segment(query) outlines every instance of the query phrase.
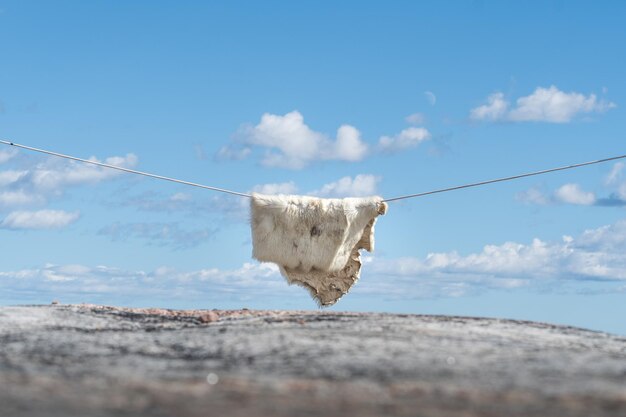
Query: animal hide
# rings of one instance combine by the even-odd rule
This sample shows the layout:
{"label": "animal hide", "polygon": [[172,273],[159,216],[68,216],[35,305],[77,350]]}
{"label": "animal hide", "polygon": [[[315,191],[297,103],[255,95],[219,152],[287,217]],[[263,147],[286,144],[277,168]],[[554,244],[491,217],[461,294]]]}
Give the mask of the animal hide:
{"label": "animal hide", "polygon": [[379,197],[334,199],[325,199],[303,196],[283,195],[273,196],[253,194],[251,201],[251,217],[253,248],[253,258],[263,262],[277,263],[282,274],[290,284],[298,284],[308,289],[315,300],[322,306],[330,306],[343,296],[359,278],[361,266],[359,249],[365,249],[371,252],[374,248],[374,226],[377,216],[385,213],[388,205]]}

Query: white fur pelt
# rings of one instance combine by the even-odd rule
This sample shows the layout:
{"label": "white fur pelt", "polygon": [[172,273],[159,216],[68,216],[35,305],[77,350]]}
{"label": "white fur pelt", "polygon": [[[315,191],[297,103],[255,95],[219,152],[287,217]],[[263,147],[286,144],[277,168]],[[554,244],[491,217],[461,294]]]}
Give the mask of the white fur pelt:
{"label": "white fur pelt", "polygon": [[380,197],[332,199],[324,199],[304,196],[282,195],[272,196],[253,193],[251,201],[251,217],[253,248],[253,258],[263,262],[272,262],[278,264],[282,273],[290,284],[296,283],[307,288],[320,305],[327,306],[333,304],[350,289],[359,277],[361,265],[359,249],[374,250],[374,225],[377,216],[386,212],[387,206]]}

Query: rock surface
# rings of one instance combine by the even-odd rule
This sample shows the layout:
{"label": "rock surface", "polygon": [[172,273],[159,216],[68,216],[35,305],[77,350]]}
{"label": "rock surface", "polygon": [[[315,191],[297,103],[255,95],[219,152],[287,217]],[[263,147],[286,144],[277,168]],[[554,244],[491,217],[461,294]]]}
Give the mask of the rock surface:
{"label": "rock surface", "polygon": [[293,311],[178,311],[155,309],[130,309],[85,305],[72,305],[0,307],[0,416],[96,416],[336,416],[340,415],[381,416],[469,417],[478,416],[626,416],[626,338],[580,329],[532,322],[462,317]]}

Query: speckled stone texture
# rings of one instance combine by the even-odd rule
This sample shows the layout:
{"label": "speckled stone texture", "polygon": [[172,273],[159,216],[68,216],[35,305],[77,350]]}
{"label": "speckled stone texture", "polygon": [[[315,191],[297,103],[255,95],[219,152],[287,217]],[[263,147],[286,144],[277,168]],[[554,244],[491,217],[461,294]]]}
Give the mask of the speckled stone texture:
{"label": "speckled stone texture", "polygon": [[236,416],[408,416],[440,417],[506,416],[579,417],[626,416],[626,338],[581,329],[529,322],[476,318],[414,315],[340,313],[312,311],[249,311],[129,309],[87,305],[70,305],[0,307],[0,417],[43,416]]}

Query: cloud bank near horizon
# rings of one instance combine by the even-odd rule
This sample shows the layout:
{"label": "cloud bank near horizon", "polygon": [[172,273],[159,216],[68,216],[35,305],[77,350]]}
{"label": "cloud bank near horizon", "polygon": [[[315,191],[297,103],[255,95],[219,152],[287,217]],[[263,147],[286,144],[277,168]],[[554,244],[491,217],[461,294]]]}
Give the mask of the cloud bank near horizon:
{"label": "cloud bank near horizon", "polygon": [[[406,299],[458,297],[494,290],[532,289],[557,293],[575,291],[592,293],[597,283],[610,284],[608,292],[626,292],[626,218],[613,224],[587,230],[575,237],[564,235],[561,241],[548,242],[535,238],[529,243],[508,242],[487,245],[479,252],[463,255],[456,252],[431,253],[422,258],[414,257],[390,259],[368,255],[364,256],[363,276],[348,297],[382,296],[393,299]],[[5,293],[25,291],[56,297],[65,294],[105,299],[113,303],[118,299],[136,294],[144,300],[172,295],[178,299],[205,297],[209,300],[218,300],[222,297],[243,301],[259,296],[283,297],[294,293],[294,289],[287,284],[274,264],[247,262],[240,267],[233,269],[208,268],[194,271],[180,271],[163,266],[152,271],[128,270],[108,266],[60,265],[47,264],[40,267],[13,271],[0,271],[0,288]]]}

